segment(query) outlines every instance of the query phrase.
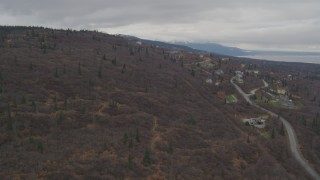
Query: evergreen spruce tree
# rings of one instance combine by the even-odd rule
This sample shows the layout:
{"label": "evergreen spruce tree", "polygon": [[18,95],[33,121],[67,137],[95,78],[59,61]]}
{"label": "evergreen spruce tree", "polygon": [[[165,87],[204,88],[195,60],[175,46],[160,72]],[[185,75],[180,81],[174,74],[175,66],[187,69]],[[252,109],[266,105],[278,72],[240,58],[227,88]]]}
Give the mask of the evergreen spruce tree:
{"label": "evergreen spruce tree", "polygon": [[116,65],[117,64],[117,60],[115,56],[114,60],[113,58],[112,61],[111,61],[113,65]]}
{"label": "evergreen spruce tree", "polygon": [[32,101],[33,112],[37,112],[37,106],[35,102],[36,101]]}
{"label": "evergreen spruce tree", "polygon": [[275,137],[275,129],[273,127],[271,134],[271,138],[274,139]]}
{"label": "evergreen spruce tree", "polygon": [[302,125],[306,127],[307,126],[307,122],[305,118],[305,116],[302,116],[301,122],[302,120]]}
{"label": "evergreen spruce tree", "polygon": [[67,100],[67,96],[65,96],[64,103],[64,108],[67,109],[68,104]]}
{"label": "evergreen spruce tree", "polygon": [[133,170],[133,162],[131,154],[129,154],[128,159],[128,168],[129,170]]}
{"label": "evergreen spruce tree", "polygon": [[130,138],[128,147],[130,148],[128,149],[132,149],[133,147],[133,142],[132,138]]}
{"label": "evergreen spruce tree", "polygon": [[143,159],[143,164],[146,166],[151,165],[152,162],[151,155],[148,149],[145,149],[145,151]]}
{"label": "evergreen spruce tree", "polygon": [[59,77],[58,71],[58,68],[56,66],[55,71],[55,76],[54,74],[55,78],[57,78]]}
{"label": "evergreen spruce tree", "polygon": [[36,35],[34,30],[32,29],[31,33],[32,37],[35,37]]}
{"label": "evergreen spruce tree", "polygon": [[173,154],[173,150],[174,152],[172,144],[173,143],[169,143],[168,148],[168,152],[169,154]]}
{"label": "evergreen spruce tree", "polygon": [[127,144],[128,140],[128,134],[126,132],[123,137],[123,143],[126,144]]}
{"label": "evergreen spruce tree", "polygon": [[82,75],[81,66],[80,62],[79,61],[78,68],[78,74],[81,75]]}
{"label": "evergreen spruce tree", "polygon": [[138,127],[136,130],[136,137],[135,135],[136,139],[136,143],[137,141],[139,144],[140,140],[140,135]]}
{"label": "evergreen spruce tree", "polygon": [[41,153],[43,153],[43,148],[44,150],[43,143],[39,141],[37,143],[37,150]]}
{"label": "evergreen spruce tree", "polygon": [[54,109],[57,110],[58,109],[57,102],[57,96],[55,94],[54,101]]}
{"label": "evergreen spruce tree", "polygon": [[313,118],[312,124],[312,128],[315,128],[317,125],[317,119],[315,118]]}
{"label": "evergreen spruce tree", "polygon": [[3,93],[4,92],[2,83],[0,83],[0,93]]}
{"label": "evergreen spruce tree", "polygon": [[66,64],[64,64],[63,70],[63,74],[66,74]]}
{"label": "evergreen spruce tree", "polygon": [[13,103],[13,107],[17,107],[17,97],[14,97]]}
{"label": "evergreen spruce tree", "polygon": [[126,66],[124,63],[122,70],[122,74],[125,72]]}
{"label": "evergreen spruce tree", "polygon": [[130,46],[129,51],[131,56],[132,55],[133,57],[134,53],[134,52],[132,48]]}
{"label": "evergreen spruce tree", "polygon": [[45,45],[43,48],[43,54],[46,54],[47,52],[46,48],[47,50],[47,47]]}
{"label": "evergreen spruce tree", "polygon": [[7,129],[9,131],[13,131],[13,125],[11,113],[10,105],[8,103],[8,114]]}
{"label": "evergreen spruce tree", "polygon": [[191,75],[194,77],[195,76],[195,72],[193,68],[192,67]]}
{"label": "evergreen spruce tree", "polygon": [[13,124],[12,119],[8,119],[7,126],[7,130],[9,131],[13,131]]}
{"label": "evergreen spruce tree", "polygon": [[58,119],[58,124],[60,124],[64,119],[64,115],[63,111],[60,111]]}
{"label": "evergreen spruce tree", "polygon": [[27,101],[25,96],[23,95],[21,99],[21,104],[26,104],[26,100]]}
{"label": "evergreen spruce tree", "polygon": [[282,122],[279,134],[283,136],[285,136],[285,132],[284,125]]}
{"label": "evergreen spruce tree", "polygon": [[33,71],[33,65],[32,61],[29,65],[29,70],[32,71]]}
{"label": "evergreen spruce tree", "polygon": [[101,78],[102,78],[102,67],[100,65],[98,72],[98,77]]}

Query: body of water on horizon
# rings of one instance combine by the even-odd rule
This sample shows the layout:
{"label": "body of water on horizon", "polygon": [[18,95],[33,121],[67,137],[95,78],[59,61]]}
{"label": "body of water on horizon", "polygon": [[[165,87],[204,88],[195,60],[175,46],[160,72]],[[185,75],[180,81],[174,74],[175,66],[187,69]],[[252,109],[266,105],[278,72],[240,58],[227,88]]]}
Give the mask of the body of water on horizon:
{"label": "body of water on horizon", "polygon": [[320,55],[251,55],[249,56],[239,56],[239,57],[255,59],[268,60],[275,61],[290,62],[294,62],[309,63],[320,64]]}

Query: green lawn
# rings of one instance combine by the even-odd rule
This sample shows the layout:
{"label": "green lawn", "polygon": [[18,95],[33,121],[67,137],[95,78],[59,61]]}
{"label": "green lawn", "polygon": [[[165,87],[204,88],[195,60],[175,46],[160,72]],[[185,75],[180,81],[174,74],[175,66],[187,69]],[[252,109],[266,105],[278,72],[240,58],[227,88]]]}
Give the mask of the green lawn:
{"label": "green lawn", "polygon": [[[267,104],[271,106],[275,108],[282,109],[288,109],[288,108],[284,106],[280,103],[275,100],[271,100],[267,103],[263,100],[265,99],[262,100],[260,99],[256,99],[255,102],[258,103],[263,104]],[[296,103],[293,109],[300,109],[303,105],[301,103],[297,102]]]}
{"label": "green lawn", "polygon": [[236,103],[238,101],[235,95],[230,95],[226,97],[227,103]]}
{"label": "green lawn", "polygon": [[264,104],[268,104],[269,105],[276,108],[283,108],[281,104],[274,100],[270,100],[268,103],[266,103],[264,99],[262,100],[258,98],[258,99],[255,100],[256,103]]}
{"label": "green lawn", "polygon": [[270,132],[263,130],[258,130],[258,133],[263,137],[267,139],[270,139],[271,137]]}
{"label": "green lawn", "polygon": [[270,116],[268,114],[264,114],[258,117],[265,119],[269,119]]}
{"label": "green lawn", "polygon": [[274,100],[270,100],[272,101],[269,101],[269,103],[272,107],[279,108],[284,108],[280,103]]}

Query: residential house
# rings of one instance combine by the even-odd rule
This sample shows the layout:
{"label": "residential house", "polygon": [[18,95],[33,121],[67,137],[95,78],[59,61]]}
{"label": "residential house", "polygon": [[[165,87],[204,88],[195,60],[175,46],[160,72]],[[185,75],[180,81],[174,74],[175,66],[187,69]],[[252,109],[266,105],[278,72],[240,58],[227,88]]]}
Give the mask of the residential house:
{"label": "residential house", "polygon": [[279,87],[276,89],[278,94],[283,95],[287,93],[285,92],[287,92],[285,88]]}
{"label": "residential house", "polygon": [[218,70],[216,70],[215,73],[216,75],[220,76],[224,74],[224,71],[220,69]]}
{"label": "residential house", "polygon": [[222,59],[220,60],[225,62],[230,60],[230,58],[220,58]]}
{"label": "residential house", "polygon": [[202,61],[204,62],[199,62],[199,66],[203,68],[212,69],[213,69],[215,65],[211,62],[209,61]]}
{"label": "residential house", "polygon": [[245,72],[251,75],[253,75],[257,76],[260,72],[259,70],[246,70]]}
{"label": "residential house", "polygon": [[235,71],[236,77],[235,75],[235,80],[239,83],[243,83],[243,77],[244,73],[240,71]]}
{"label": "residential house", "polygon": [[205,82],[209,84],[212,84],[213,83],[212,79],[209,78],[208,80],[207,78]]}
{"label": "residential house", "polygon": [[245,123],[251,126],[253,126],[257,128],[264,128],[265,126],[265,121],[267,121],[259,117],[257,118],[255,118],[243,119],[243,123]]}

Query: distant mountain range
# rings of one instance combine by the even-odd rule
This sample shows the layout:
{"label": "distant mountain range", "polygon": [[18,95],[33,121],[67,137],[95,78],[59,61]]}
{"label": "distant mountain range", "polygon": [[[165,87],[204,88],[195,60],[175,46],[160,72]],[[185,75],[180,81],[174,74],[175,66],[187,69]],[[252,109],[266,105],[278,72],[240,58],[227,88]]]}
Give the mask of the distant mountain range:
{"label": "distant mountain range", "polygon": [[209,52],[214,53],[232,56],[259,56],[263,55],[274,56],[310,56],[314,55],[315,56],[319,56],[320,54],[320,53],[314,52],[301,52],[281,51],[273,51],[253,50],[245,50],[235,47],[229,47],[214,43],[183,43],[179,42],[175,44],[177,44],[187,46],[192,48]]}
{"label": "distant mountain range", "polygon": [[214,53],[225,55],[234,56],[245,56],[250,55],[251,52],[249,51],[243,50],[239,48],[233,47],[229,47],[214,43],[197,43],[181,42],[177,42],[174,44],[177,44],[187,46],[192,48],[209,52]]}
{"label": "distant mountain range", "polygon": [[229,47],[214,43],[201,43],[181,42],[177,42],[171,43],[159,41],[150,40],[142,39],[132,36],[124,35],[120,35],[123,37],[129,40],[140,41],[146,44],[151,45],[155,45],[161,47],[173,49],[179,49],[194,52],[207,52],[216,54],[220,55],[235,56],[267,56],[265,55],[272,56],[320,56],[320,53],[314,52],[302,52],[280,51],[273,51],[251,50],[245,50],[235,47]]}

